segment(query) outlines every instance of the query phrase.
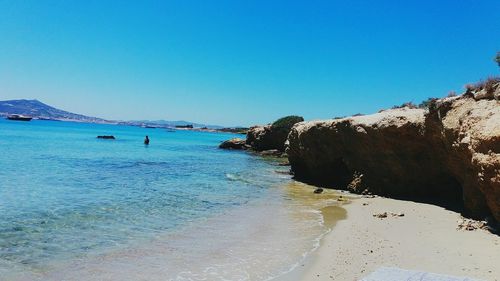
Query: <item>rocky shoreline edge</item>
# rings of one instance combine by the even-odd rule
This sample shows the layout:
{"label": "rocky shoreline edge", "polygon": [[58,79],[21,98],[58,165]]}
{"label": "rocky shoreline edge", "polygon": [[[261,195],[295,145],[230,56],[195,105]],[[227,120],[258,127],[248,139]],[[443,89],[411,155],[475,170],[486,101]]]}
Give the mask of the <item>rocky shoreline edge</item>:
{"label": "rocky shoreline edge", "polygon": [[410,104],[369,115],[359,115],[335,119],[316,121],[303,121],[303,117],[287,116],[265,126],[255,126],[249,129],[245,140],[238,138],[223,142],[220,147],[226,149],[240,149],[254,151],[260,154],[287,157],[295,179],[324,188],[332,188],[359,193],[371,193],[389,197],[431,203],[459,211],[468,217],[485,220],[493,231],[499,227],[500,215],[500,78],[492,78],[470,86],[462,95],[428,100],[422,109]]}

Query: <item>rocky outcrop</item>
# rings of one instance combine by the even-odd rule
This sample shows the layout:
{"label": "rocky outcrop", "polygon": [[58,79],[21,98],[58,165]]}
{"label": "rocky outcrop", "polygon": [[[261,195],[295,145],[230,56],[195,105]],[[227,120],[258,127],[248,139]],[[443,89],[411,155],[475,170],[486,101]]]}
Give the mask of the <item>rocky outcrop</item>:
{"label": "rocky outcrop", "polygon": [[500,222],[500,103],[497,99],[500,87],[498,83],[486,91],[479,86],[462,96],[433,101],[428,109],[402,108],[384,111],[373,115],[350,117],[341,119],[299,123],[293,127],[288,137],[286,151],[296,178],[319,185],[362,192],[366,190],[383,195],[421,198],[427,200],[442,199],[449,202],[455,200],[460,201],[473,216],[493,215]]}
{"label": "rocky outcrop", "polygon": [[227,140],[223,142],[219,145],[219,148],[226,149],[247,149],[246,142],[246,141],[240,138],[232,138],[234,139]]}
{"label": "rocky outcrop", "polygon": [[258,126],[252,127],[248,130],[247,135],[246,143],[252,147],[255,151],[275,150],[273,149],[283,152],[285,149],[285,142],[290,131],[294,124],[304,121],[303,117],[295,116],[288,116],[279,119],[270,125],[264,126]]}

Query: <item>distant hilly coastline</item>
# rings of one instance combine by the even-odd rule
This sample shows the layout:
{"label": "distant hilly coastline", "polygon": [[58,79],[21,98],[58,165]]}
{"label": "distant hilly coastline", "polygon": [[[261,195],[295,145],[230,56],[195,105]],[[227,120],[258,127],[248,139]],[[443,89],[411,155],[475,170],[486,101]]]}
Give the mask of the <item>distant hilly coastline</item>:
{"label": "distant hilly coastline", "polygon": [[130,121],[118,121],[119,124],[138,126],[162,127],[186,127],[193,126],[193,128],[201,128],[216,129],[220,129],[224,128],[223,126],[215,125],[210,125],[197,123],[181,120],[176,121],[160,120],[132,120]]}
{"label": "distant hilly coastline", "polygon": [[6,117],[12,114],[18,114],[30,116],[35,119],[46,120],[92,123],[126,125],[135,126],[139,126],[151,128],[178,128],[201,129],[226,131],[230,128],[224,128],[223,126],[213,125],[209,125],[180,120],[181,121],[153,120],[140,120],[122,121],[110,120],[73,113],[56,108],[48,105],[35,99],[33,100],[20,99],[18,100],[12,100],[0,101],[0,117]]}
{"label": "distant hilly coastline", "polygon": [[95,123],[114,123],[104,119],[77,114],[55,108],[36,100],[28,100],[22,99],[20,100],[14,100],[0,101],[0,116],[5,117],[12,114],[18,114],[31,116],[35,119],[48,120],[67,121]]}

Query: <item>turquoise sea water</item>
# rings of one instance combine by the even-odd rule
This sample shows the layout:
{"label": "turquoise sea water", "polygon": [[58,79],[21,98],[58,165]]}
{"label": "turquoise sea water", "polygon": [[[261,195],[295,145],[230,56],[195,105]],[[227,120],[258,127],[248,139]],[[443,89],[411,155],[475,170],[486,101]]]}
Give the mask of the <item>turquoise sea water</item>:
{"label": "turquoise sea water", "polygon": [[[291,183],[290,177],[277,172],[287,170],[274,162],[243,152],[221,150],[216,147],[221,141],[235,136],[230,134],[181,131],[170,132],[162,129],[33,120],[29,122],[0,120],[0,275],[3,280],[266,280],[286,271],[314,247],[318,237],[324,232],[320,214],[308,205],[292,201],[293,193],[285,187]],[[96,135],[115,135],[116,140],[97,140]],[[142,143],[145,135],[149,135],[151,143],[148,147]]]}

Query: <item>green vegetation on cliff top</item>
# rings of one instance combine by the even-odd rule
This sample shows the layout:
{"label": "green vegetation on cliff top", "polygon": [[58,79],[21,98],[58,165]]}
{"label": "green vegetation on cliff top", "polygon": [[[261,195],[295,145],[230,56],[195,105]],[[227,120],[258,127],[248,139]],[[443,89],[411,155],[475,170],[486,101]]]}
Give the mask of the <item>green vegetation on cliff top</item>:
{"label": "green vegetation on cliff top", "polygon": [[284,117],[283,117],[275,121],[271,126],[274,128],[288,128],[290,129],[296,123],[304,121],[304,118],[300,116],[292,115]]}

